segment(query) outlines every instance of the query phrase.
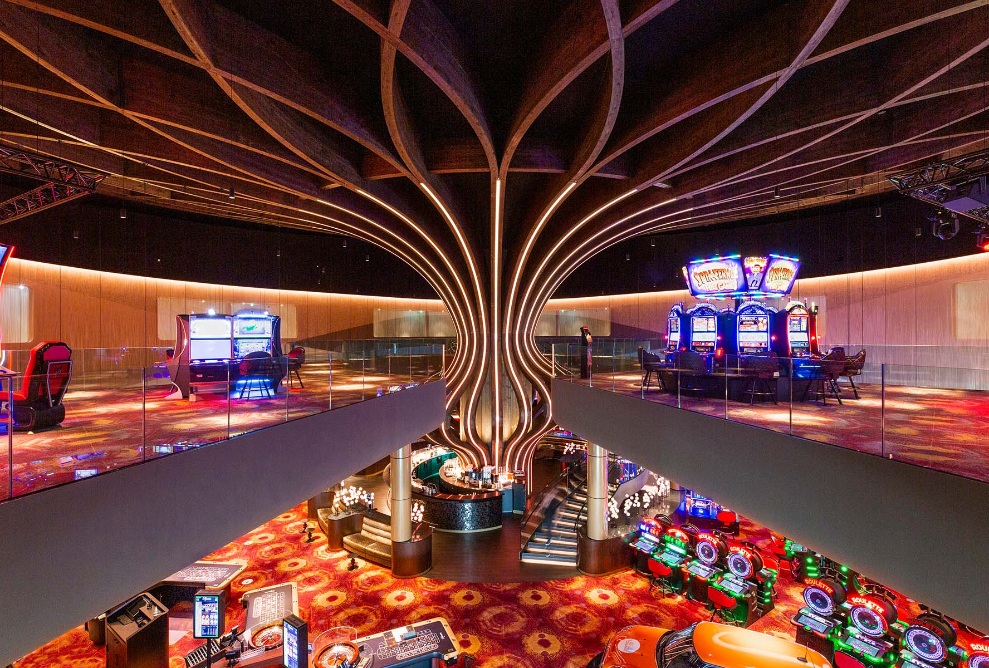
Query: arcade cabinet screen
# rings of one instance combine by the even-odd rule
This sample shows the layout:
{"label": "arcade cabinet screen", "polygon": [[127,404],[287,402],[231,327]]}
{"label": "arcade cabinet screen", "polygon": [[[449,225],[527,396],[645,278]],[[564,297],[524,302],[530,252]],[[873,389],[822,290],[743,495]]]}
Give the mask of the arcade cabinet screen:
{"label": "arcade cabinet screen", "polygon": [[192,339],[190,342],[190,358],[194,360],[218,360],[231,358],[231,343],[230,339]]}

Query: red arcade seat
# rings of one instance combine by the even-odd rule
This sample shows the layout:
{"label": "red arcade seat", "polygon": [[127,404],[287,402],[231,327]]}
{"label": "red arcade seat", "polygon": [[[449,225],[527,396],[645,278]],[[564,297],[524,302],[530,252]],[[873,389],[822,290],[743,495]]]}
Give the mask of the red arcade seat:
{"label": "red arcade seat", "polygon": [[672,593],[676,593],[668,579],[673,573],[672,567],[659,560],[650,558],[647,563],[649,571],[652,575],[650,583],[650,589],[654,586],[658,586],[662,592],[665,599],[667,592]]}
{"label": "red arcade seat", "polygon": [[20,390],[13,393],[13,416],[16,430],[21,431],[45,429],[61,423],[66,415],[62,401],[70,380],[72,367],[71,350],[64,342],[44,341],[35,346],[31,351]]}
{"label": "red arcade seat", "polygon": [[835,668],[866,668],[866,665],[853,656],[841,651],[836,651],[834,655],[834,662]]}
{"label": "red arcade seat", "polygon": [[713,620],[717,617],[721,618],[726,624],[737,626],[741,626],[743,622],[737,619],[731,612],[736,607],[737,603],[736,599],[732,596],[712,586],[708,586],[708,597],[714,608],[711,619]]}

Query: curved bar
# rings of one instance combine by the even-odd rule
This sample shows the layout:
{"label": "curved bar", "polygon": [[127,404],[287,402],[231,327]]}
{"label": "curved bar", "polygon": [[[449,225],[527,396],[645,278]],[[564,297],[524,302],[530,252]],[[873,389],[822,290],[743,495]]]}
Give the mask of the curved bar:
{"label": "curved bar", "polygon": [[472,532],[499,528],[502,523],[502,493],[497,491],[469,494],[425,494],[415,487],[412,495],[414,500],[424,504],[424,518],[435,530],[459,532]]}

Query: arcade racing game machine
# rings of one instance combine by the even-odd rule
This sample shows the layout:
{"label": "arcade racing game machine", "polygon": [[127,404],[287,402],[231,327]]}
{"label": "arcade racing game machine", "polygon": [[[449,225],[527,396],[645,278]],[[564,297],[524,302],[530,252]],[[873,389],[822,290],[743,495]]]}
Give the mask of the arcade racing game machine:
{"label": "arcade racing game machine", "polygon": [[785,639],[751,630],[710,622],[699,622],[679,631],[643,626],[629,626],[613,635],[603,651],[588,663],[587,668],[689,668],[695,666],[718,668],[779,668],[783,666],[802,665],[806,668],[831,668],[831,664],[819,653]]}
{"label": "arcade racing game machine", "polygon": [[[273,358],[281,358],[280,317],[257,311],[243,311],[233,315],[216,314],[211,308],[207,314],[176,315],[176,339],[174,355],[167,364],[176,391],[172,396],[193,399],[197,385],[222,384],[229,390],[237,381],[239,374],[239,362],[250,353],[261,353]],[[276,390],[278,381],[271,377],[272,390]]]}

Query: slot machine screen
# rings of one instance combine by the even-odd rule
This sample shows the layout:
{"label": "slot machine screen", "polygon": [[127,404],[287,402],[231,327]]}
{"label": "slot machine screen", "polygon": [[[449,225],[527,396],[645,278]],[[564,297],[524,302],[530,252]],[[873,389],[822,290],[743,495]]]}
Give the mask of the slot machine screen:
{"label": "slot machine screen", "polygon": [[226,317],[203,317],[191,315],[189,319],[190,323],[190,338],[194,340],[199,339],[207,339],[230,338],[231,334],[231,321]]}
{"label": "slot machine screen", "polygon": [[266,316],[264,317],[252,317],[248,318],[238,317],[234,317],[233,324],[234,337],[266,337],[270,338],[272,327],[270,318]]}
{"label": "slot machine screen", "polygon": [[788,334],[791,345],[801,344],[805,344],[809,342],[808,331],[808,316],[804,315],[792,315],[788,317]]}
{"label": "slot machine screen", "polygon": [[675,347],[679,344],[680,338],[680,319],[677,317],[672,317],[668,319],[669,342],[671,347]]}
{"label": "slot machine screen", "polygon": [[739,316],[738,321],[738,344],[740,348],[768,348],[769,339],[768,335],[769,325],[768,316]]}
{"label": "slot machine screen", "polygon": [[218,360],[231,358],[231,341],[228,337],[227,339],[192,339],[190,342],[190,359],[197,360]]}
{"label": "slot machine screen", "polygon": [[271,343],[270,339],[262,338],[243,338],[234,340],[234,347],[235,357],[239,359],[253,352],[261,352],[270,353]]}
{"label": "slot machine screen", "polygon": [[696,349],[700,349],[709,350],[714,348],[717,336],[716,319],[714,316],[693,316],[691,320],[692,331],[691,344]]}

